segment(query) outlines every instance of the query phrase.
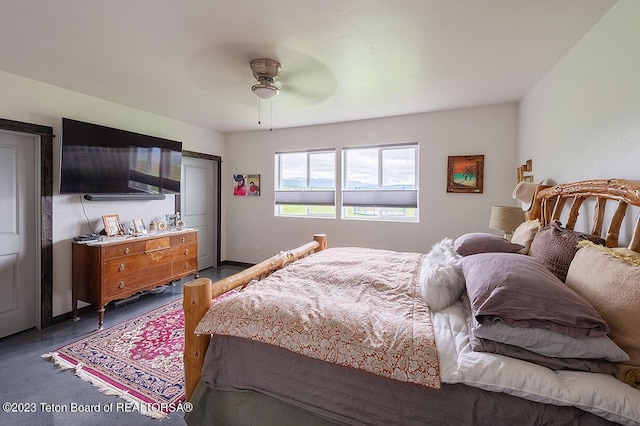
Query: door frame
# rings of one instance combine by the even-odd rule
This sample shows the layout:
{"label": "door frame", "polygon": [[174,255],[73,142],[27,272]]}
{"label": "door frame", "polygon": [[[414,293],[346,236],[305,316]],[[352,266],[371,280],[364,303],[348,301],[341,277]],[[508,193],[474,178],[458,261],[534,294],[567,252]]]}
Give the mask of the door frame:
{"label": "door frame", "polygon": [[53,319],[52,303],[53,281],[53,200],[53,140],[54,136],[52,127],[4,119],[0,118],[0,130],[9,131],[39,137],[39,141],[36,145],[36,150],[40,155],[36,160],[40,166],[40,202],[39,235],[40,255],[38,260],[40,273],[40,298],[39,302],[40,308],[40,323],[35,325],[39,328],[45,328],[52,325]]}
{"label": "door frame", "polygon": [[[222,173],[221,168],[222,159],[220,156],[185,150],[182,150],[182,156],[186,157],[202,159],[219,163],[217,169],[217,176],[214,175],[214,187],[217,187],[216,225],[216,260],[215,265],[218,266],[221,264],[221,231],[222,233],[221,218],[222,210],[221,203],[222,199],[221,186]],[[180,195],[175,195],[175,211],[181,211],[181,200]]]}

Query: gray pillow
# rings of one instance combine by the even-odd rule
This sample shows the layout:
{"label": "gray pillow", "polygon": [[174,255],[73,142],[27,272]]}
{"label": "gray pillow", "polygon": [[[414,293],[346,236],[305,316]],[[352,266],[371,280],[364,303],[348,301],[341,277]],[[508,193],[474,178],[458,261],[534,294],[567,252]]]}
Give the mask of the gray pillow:
{"label": "gray pillow", "polygon": [[559,358],[573,358],[604,359],[614,362],[629,361],[629,356],[607,336],[584,338],[577,338],[543,328],[522,328],[512,327],[498,320],[490,325],[479,324],[472,316],[472,327],[474,335],[478,337],[523,348],[529,351],[542,355]]}
{"label": "gray pillow", "polygon": [[476,337],[471,334],[470,341],[471,347],[474,352],[482,352],[498,354],[530,362],[554,370],[566,370],[583,371],[611,375],[615,374],[616,369],[615,364],[609,361],[600,359],[570,358],[559,358],[549,357],[532,352],[520,347],[506,344]]}
{"label": "gray pillow", "polygon": [[544,328],[575,337],[589,337],[602,336],[609,332],[609,327],[595,309],[583,298],[569,288],[547,269],[533,258],[524,255],[505,253],[485,253],[463,257],[461,261],[472,310],[479,324],[491,324],[499,320],[513,327],[532,328]]}
{"label": "gray pillow", "polygon": [[508,253],[516,253],[525,249],[525,247],[519,244],[512,243],[504,238],[492,234],[479,232],[465,234],[457,238],[454,243],[454,248],[460,255],[465,256],[481,253],[495,252]]}

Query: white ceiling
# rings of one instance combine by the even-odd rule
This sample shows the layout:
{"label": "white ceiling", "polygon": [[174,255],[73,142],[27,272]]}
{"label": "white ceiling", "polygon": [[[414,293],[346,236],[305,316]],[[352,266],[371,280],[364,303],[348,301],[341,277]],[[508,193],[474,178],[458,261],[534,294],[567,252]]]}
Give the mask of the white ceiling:
{"label": "white ceiling", "polygon": [[[200,126],[224,132],[265,129],[271,121],[274,129],[415,113],[520,100],[613,6],[617,0],[324,0],[320,1],[298,0],[187,0],[33,0],[25,1],[3,1],[0,22],[0,69],[5,71]],[[252,77],[248,62],[256,57],[268,57],[281,61],[284,90],[272,101],[272,117],[268,101],[261,104],[262,125],[258,125],[258,98],[251,93]]]}

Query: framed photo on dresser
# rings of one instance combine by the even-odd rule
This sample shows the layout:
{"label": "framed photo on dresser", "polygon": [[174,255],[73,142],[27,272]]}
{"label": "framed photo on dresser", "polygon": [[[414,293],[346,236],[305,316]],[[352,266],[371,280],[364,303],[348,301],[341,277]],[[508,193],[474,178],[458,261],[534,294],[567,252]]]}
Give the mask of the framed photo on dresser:
{"label": "framed photo on dresser", "polygon": [[119,215],[115,214],[109,215],[103,215],[102,218],[105,230],[106,236],[111,237],[119,235],[121,229]]}

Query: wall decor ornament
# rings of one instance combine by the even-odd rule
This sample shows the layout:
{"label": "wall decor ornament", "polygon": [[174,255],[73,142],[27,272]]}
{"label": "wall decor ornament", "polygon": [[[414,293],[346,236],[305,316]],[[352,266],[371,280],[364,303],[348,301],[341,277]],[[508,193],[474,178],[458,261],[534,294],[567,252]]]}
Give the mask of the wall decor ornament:
{"label": "wall decor ornament", "polygon": [[483,193],[484,157],[484,155],[468,155],[464,156],[448,156],[447,192],[456,193]]}
{"label": "wall decor ornament", "polygon": [[260,174],[233,174],[234,186],[234,196],[260,196]]}

